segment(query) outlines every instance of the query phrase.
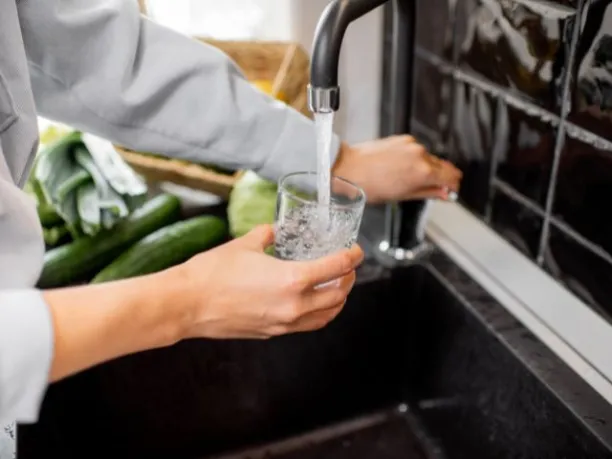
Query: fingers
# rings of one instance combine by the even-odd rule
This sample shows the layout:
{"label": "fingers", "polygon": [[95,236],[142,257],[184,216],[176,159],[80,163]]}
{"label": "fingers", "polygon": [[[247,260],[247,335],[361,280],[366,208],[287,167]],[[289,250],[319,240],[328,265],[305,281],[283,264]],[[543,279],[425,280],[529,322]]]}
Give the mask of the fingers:
{"label": "fingers", "polygon": [[260,251],[260,250],[264,250],[274,242],[274,233],[272,225],[261,225],[253,229],[253,230],[235,241],[249,248]]}
{"label": "fingers", "polygon": [[320,329],[337,317],[346,302],[348,296],[354,285],[356,277],[355,272],[351,273],[320,288],[313,289],[309,292],[306,292],[301,303],[298,307],[295,316],[287,326],[291,332],[302,332]]}
{"label": "fingers", "polygon": [[437,199],[445,201],[457,201],[458,197],[457,191],[451,189],[446,187],[434,186],[429,186],[420,189],[412,193],[410,197],[411,200],[428,199]]}
{"label": "fingers", "polygon": [[458,192],[462,176],[462,172],[451,163],[445,160],[440,159],[428,153],[427,153],[422,164],[424,177],[427,187],[431,187],[446,188],[451,191]]}
{"label": "fingers", "polygon": [[292,267],[291,275],[294,279],[294,284],[296,284],[304,290],[309,290],[318,285],[343,277],[355,270],[362,261],[364,255],[362,249],[356,244],[350,249],[345,249],[315,260],[307,261],[292,262]]}
{"label": "fingers", "polygon": [[304,299],[304,308],[309,311],[313,311],[324,310],[339,304],[343,303],[353,287],[356,279],[356,273],[353,271],[347,275],[326,285],[314,289],[306,293]]}
{"label": "fingers", "polygon": [[343,302],[325,310],[315,311],[304,316],[295,326],[293,330],[295,332],[305,332],[318,330],[323,328],[335,319],[343,310],[345,302]]}
{"label": "fingers", "polygon": [[[429,153],[425,147],[417,142],[412,136],[401,136],[403,141],[418,159],[422,177],[423,177],[425,186],[431,190],[435,187],[441,189],[445,188],[456,193],[459,189],[460,182],[462,178],[462,172],[450,162]],[[439,193],[435,193],[433,197],[441,197]],[[423,195],[428,197],[428,194]]]}
{"label": "fingers", "polygon": [[304,307],[306,311],[293,326],[294,331],[299,332],[309,331],[321,329],[338,316],[342,310],[347,300],[347,297],[354,285],[356,276],[354,271],[341,279],[319,289],[312,290],[304,299]]}
{"label": "fingers", "polygon": [[429,186],[412,193],[409,199],[416,199],[414,200],[423,199],[434,199],[447,200],[449,195],[449,191],[443,187],[437,186]]}

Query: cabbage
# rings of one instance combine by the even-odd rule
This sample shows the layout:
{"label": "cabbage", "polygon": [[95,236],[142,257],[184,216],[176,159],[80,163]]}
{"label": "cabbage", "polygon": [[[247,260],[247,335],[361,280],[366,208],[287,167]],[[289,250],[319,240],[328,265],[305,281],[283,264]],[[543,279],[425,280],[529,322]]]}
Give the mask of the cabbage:
{"label": "cabbage", "polygon": [[227,210],[230,232],[233,237],[239,237],[247,233],[256,226],[263,224],[274,224],[277,192],[277,187],[276,183],[265,180],[252,171],[247,171],[236,182],[230,196]]}

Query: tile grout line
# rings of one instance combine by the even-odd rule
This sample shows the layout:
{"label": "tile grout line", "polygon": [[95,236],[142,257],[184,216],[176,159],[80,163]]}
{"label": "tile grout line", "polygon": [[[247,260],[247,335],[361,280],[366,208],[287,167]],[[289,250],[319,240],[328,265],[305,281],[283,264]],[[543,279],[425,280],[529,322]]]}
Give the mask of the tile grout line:
{"label": "tile grout line", "polygon": [[417,57],[434,66],[443,74],[451,76],[454,80],[469,84],[495,98],[501,98],[509,105],[525,113],[534,118],[538,118],[542,121],[555,127],[559,124],[559,116],[558,116],[528,100],[523,99],[521,95],[487,80],[477,74],[457,68],[453,68],[453,65],[449,63],[444,59],[420,47],[416,47],[416,54]]}
{"label": "tile grout line", "polygon": [[495,192],[494,183],[498,180],[497,175],[500,155],[503,153],[502,149],[504,145],[503,141],[507,139],[501,135],[500,131],[504,125],[501,118],[502,114],[507,114],[506,110],[501,110],[506,107],[503,98],[497,98],[496,111],[497,115],[495,119],[496,126],[493,133],[494,143],[492,150],[491,163],[489,173],[489,177],[487,203],[485,209],[485,221],[489,224],[491,224],[493,216],[493,204]]}
{"label": "tile grout line", "polygon": [[[608,254],[605,250],[595,244],[575,230],[565,222],[552,215],[550,216],[550,222],[554,228],[560,231],[597,257],[612,265],[612,256]],[[500,192],[512,200],[522,205],[542,219],[545,217],[545,211],[535,202],[502,180],[496,177],[493,186]]]}
{"label": "tile grout line", "polygon": [[[441,73],[452,76],[456,80],[467,83],[488,94],[496,98],[502,97],[505,103],[556,128],[560,123],[560,117],[545,109],[526,100],[521,99],[520,95],[514,93],[506,88],[502,88],[495,84],[484,79],[480,76],[471,74],[463,70],[453,70],[452,65],[440,57],[422,48],[417,46],[416,51],[416,57],[436,67]],[[565,127],[567,136],[588,144],[605,151],[612,152],[612,141],[606,139],[570,121],[565,120]]]}
{"label": "tile grout line", "polygon": [[[446,116],[446,125],[442,125],[442,120],[439,114],[436,120],[438,130],[441,131],[439,146],[443,149],[446,156],[451,157],[454,152],[455,145],[453,133],[455,118],[454,100],[456,92],[454,79],[443,74],[444,79],[440,88],[441,104],[445,103],[444,112]],[[445,31],[446,39],[444,43],[445,54],[450,50],[450,57],[452,61],[451,68],[458,66],[460,51],[460,46],[457,39],[457,29],[459,0],[448,0],[447,5],[449,9],[449,14],[450,26]],[[448,90],[446,94],[442,93],[444,85],[448,85]],[[417,47],[416,56],[418,59],[419,52]]]}
{"label": "tile grout line", "polygon": [[426,125],[413,116],[411,122],[412,129],[416,132],[419,131],[428,138],[428,139],[433,145],[439,141],[439,133],[434,129]]}
{"label": "tile grout line", "polygon": [[545,213],[536,260],[539,267],[543,266],[544,260],[544,255],[549,241],[551,220],[556,192],[557,176],[564,145],[565,146],[566,122],[571,106],[570,99],[570,87],[572,82],[574,63],[576,56],[581,29],[581,23],[584,12],[588,12],[590,0],[581,0],[574,21],[574,27],[572,31],[572,35],[569,54],[566,65],[566,73],[562,88],[560,120],[556,137],[552,164],[550,174],[550,179],[545,206]]}
{"label": "tile grout line", "polygon": [[543,219],[545,216],[545,211],[534,201],[498,177],[495,177],[492,184],[493,187],[511,199],[525,207]]}

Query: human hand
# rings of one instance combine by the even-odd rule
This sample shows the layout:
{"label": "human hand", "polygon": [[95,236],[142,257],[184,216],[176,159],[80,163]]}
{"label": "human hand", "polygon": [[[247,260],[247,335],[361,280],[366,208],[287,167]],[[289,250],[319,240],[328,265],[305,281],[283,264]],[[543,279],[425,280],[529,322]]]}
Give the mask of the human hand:
{"label": "human hand", "polygon": [[462,176],[462,172],[449,162],[438,158],[428,153],[425,148],[409,135],[389,137],[352,146],[343,145],[333,168],[333,174],[342,177],[362,187],[370,203],[379,203],[389,201],[398,201],[416,199],[435,198],[447,200],[450,192],[458,192]]}
{"label": "human hand", "polygon": [[[318,329],[323,327],[339,314],[355,281],[355,269],[363,259],[363,252],[358,246],[312,261],[290,261],[277,259],[263,253],[273,241],[273,229],[269,226],[261,226],[240,238],[197,256],[170,273],[181,286],[181,293],[186,299],[186,314],[184,320],[183,338],[203,337],[214,338],[266,338],[277,335]],[[322,287],[316,287],[333,280],[338,280]]]}

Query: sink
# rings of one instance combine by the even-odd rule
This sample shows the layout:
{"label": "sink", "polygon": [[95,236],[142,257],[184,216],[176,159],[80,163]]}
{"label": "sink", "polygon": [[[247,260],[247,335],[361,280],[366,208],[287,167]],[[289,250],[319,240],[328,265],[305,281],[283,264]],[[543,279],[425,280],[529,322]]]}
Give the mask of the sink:
{"label": "sink", "polygon": [[472,280],[441,253],[437,253],[425,264],[389,271],[367,262],[342,314],[324,330],[261,341],[228,341],[194,340],[110,362],[56,384],[48,390],[38,424],[19,427],[19,459],[51,457],[74,458],[247,458],[318,459],[553,458],[610,458],[612,412],[604,401]]}

